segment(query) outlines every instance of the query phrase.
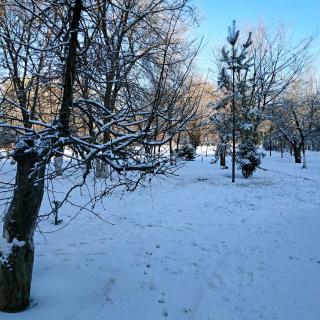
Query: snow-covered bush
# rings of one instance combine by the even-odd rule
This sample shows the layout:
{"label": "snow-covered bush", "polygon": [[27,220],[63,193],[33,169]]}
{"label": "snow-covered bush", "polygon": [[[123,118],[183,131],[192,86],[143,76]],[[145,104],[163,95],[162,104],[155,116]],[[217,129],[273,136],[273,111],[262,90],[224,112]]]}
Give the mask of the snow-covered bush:
{"label": "snow-covered bush", "polygon": [[261,159],[263,158],[264,154],[258,150],[255,143],[253,143],[250,139],[238,145],[238,149],[237,153],[236,158],[238,165],[241,170],[243,175],[246,179],[252,175],[259,166],[261,163]]}

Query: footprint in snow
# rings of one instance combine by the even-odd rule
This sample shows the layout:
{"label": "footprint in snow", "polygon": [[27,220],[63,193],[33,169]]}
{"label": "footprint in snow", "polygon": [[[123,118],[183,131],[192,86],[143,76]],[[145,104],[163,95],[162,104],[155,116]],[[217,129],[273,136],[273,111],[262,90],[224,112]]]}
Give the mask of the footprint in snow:
{"label": "footprint in snow", "polygon": [[166,317],[168,316],[168,312],[165,310],[163,310],[162,314],[165,318]]}
{"label": "footprint in snow", "polygon": [[158,300],[158,303],[161,304],[165,304],[165,302],[164,298],[162,298]]}
{"label": "footprint in snow", "polygon": [[297,261],[301,260],[297,257],[289,256],[290,261],[291,260],[295,260]]}
{"label": "footprint in snow", "polygon": [[183,309],[184,313],[188,314],[189,313],[191,312],[191,309],[186,307],[186,308]]}

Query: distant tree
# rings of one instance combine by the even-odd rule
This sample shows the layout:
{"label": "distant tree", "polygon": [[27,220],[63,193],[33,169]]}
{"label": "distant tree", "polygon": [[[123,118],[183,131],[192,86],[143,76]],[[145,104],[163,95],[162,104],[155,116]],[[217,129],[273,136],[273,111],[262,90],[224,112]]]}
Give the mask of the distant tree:
{"label": "distant tree", "polygon": [[272,110],[270,107],[270,119],[275,125],[289,143],[292,149],[295,161],[295,163],[299,163],[303,162],[302,168],[307,168],[305,151],[306,141],[317,134],[319,138],[320,124],[320,91],[316,81],[313,79],[303,79],[295,81],[291,87],[282,95],[277,100],[274,104]]}
{"label": "distant tree", "polygon": [[[220,72],[218,81],[222,92],[221,102],[225,107],[229,108],[232,119],[232,154],[235,159],[235,145],[237,138],[239,143],[239,149],[237,160],[245,177],[250,176],[262,160],[257,147],[260,139],[259,128],[264,121],[268,120],[268,115],[273,107],[274,103],[301,74],[308,61],[308,49],[314,38],[310,37],[293,46],[289,45],[282,33],[278,33],[272,40],[264,27],[256,30],[252,37],[250,32],[247,41],[240,47],[239,42],[239,33],[234,24],[229,30],[230,35],[228,41],[231,47],[229,51],[223,49],[218,61],[218,65]],[[232,177],[234,182],[234,164]]]}
{"label": "distant tree", "polygon": [[190,143],[193,147],[196,150],[199,145],[200,145],[201,141],[201,129],[200,125],[195,122],[197,121],[191,121],[187,132],[189,137]]}

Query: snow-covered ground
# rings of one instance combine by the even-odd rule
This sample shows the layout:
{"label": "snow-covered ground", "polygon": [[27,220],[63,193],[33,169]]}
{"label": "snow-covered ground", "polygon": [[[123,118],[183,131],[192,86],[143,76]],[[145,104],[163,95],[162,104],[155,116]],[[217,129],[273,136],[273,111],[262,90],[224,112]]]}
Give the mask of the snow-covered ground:
{"label": "snow-covered ground", "polygon": [[[211,157],[200,157],[179,170],[179,177],[154,180],[152,184],[122,197],[115,192],[98,210],[112,225],[101,221],[89,213],[82,213],[66,228],[53,233],[36,234],[36,253],[32,292],[33,303],[27,311],[17,314],[0,314],[0,320],[156,320],[160,319],[187,320],[255,320],[259,319],[304,320],[320,320],[320,153],[308,153],[308,169],[302,170],[287,154],[282,160],[277,152],[271,158],[267,156],[263,159],[262,170],[258,170],[250,180],[244,180],[239,173],[236,183],[231,183],[230,170],[221,170],[218,165],[210,164]],[[61,210],[61,217],[66,222],[76,209],[68,206]],[[59,229],[48,221],[41,223],[41,231],[45,232]],[[81,198],[87,197],[83,188]]]}

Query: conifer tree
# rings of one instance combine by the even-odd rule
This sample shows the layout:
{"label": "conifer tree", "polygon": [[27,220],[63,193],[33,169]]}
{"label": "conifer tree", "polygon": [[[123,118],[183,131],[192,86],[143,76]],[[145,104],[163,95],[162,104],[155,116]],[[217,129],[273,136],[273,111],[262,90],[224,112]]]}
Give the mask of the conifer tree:
{"label": "conifer tree", "polygon": [[241,120],[239,117],[243,108],[245,100],[245,95],[247,91],[247,77],[251,64],[251,60],[248,49],[252,44],[250,32],[246,41],[242,44],[239,43],[239,37],[240,33],[237,29],[235,20],[232,24],[229,28],[229,35],[227,39],[230,48],[223,47],[221,53],[221,67],[219,75],[218,84],[223,91],[225,96],[224,101],[227,101],[231,107],[232,129],[232,182],[235,182],[236,151],[236,135],[239,130],[239,124]]}

